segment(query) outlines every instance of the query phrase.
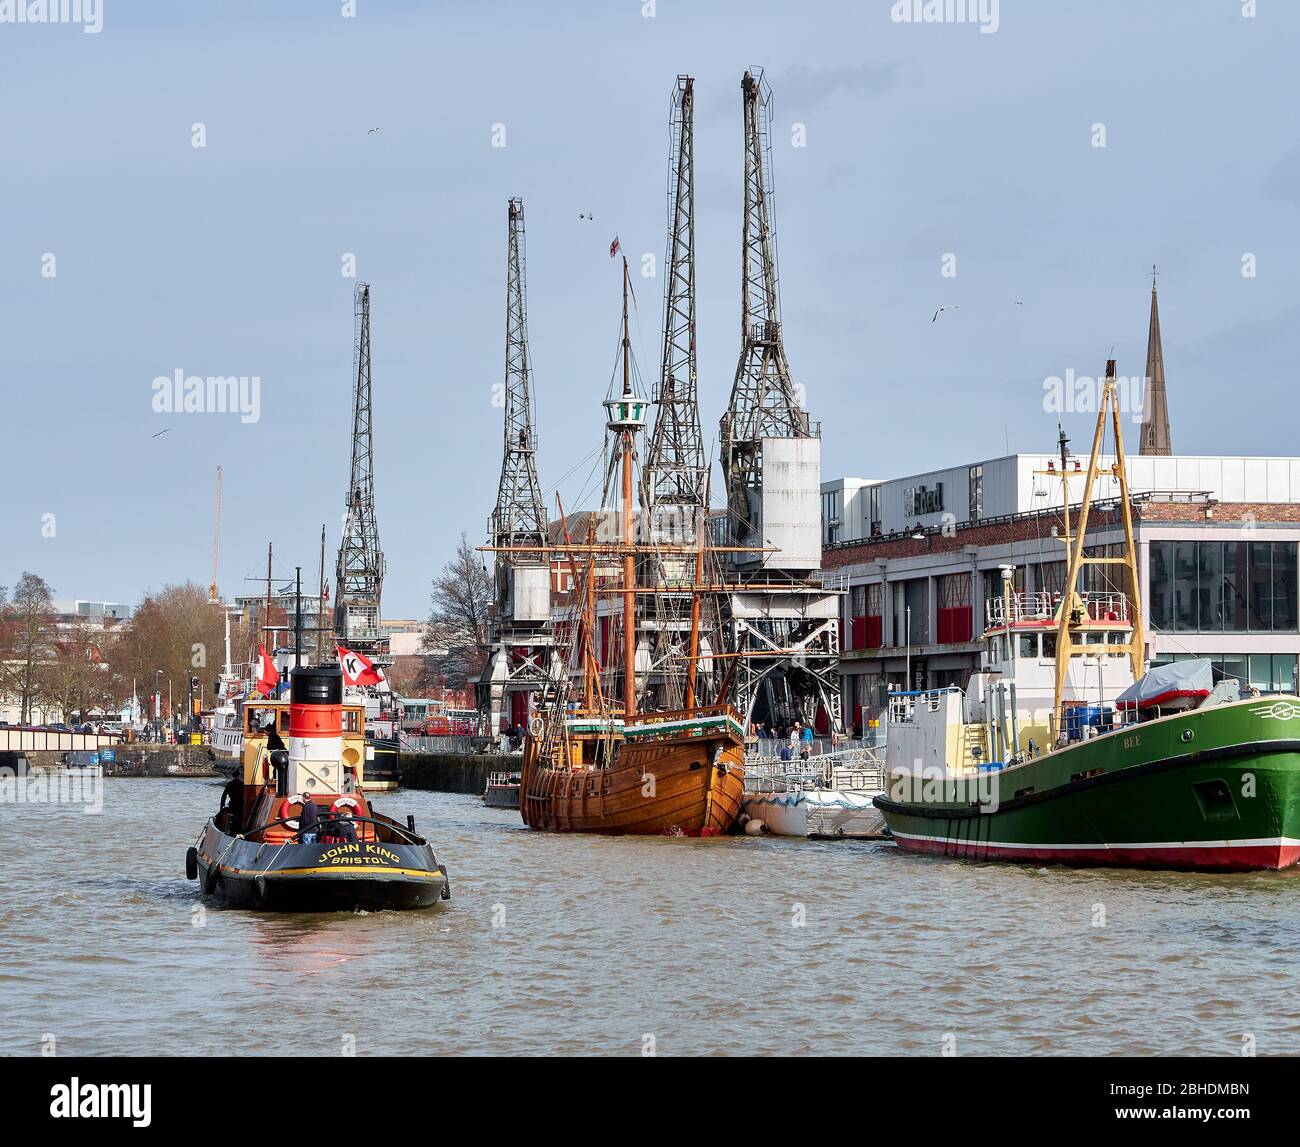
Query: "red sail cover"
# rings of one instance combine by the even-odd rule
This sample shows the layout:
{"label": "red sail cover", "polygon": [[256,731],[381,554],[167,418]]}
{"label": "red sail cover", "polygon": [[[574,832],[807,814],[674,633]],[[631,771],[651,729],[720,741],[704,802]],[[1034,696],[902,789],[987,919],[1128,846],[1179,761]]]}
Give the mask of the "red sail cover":
{"label": "red sail cover", "polygon": [[1116,705],[1125,709],[1143,709],[1166,704],[1178,698],[1204,699],[1213,689],[1213,673],[1211,660],[1197,659],[1176,662],[1153,669],[1118,695]]}

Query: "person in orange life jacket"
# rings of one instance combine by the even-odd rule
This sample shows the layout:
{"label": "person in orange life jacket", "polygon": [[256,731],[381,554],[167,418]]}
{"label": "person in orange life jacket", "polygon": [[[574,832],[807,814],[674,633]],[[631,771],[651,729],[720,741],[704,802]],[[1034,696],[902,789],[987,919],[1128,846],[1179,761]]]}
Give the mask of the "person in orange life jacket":
{"label": "person in orange life jacket", "polygon": [[299,838],[301,843],[310,844],[317,843],[320,820],[319,813],[314,802],[309,794],[304,794],[302,800],[302,810],[299,816]]}

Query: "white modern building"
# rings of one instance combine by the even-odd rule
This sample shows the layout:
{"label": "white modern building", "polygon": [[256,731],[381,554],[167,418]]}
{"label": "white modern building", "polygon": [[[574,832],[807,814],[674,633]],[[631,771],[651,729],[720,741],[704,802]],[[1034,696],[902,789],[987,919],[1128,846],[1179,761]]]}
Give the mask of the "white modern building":
{"label": "white modern building", "polygon": [[[1001,566],[1013,565],[1015,586],[1022,590],[1060,592],[1067,562],[1061,538],[1064,495],[1060,456],[1015,454],[891,480],[846,478],[822,483],[823,566],[843,584],[841,671],[846,722],[860,728],[879,713],[887,688],[961,686],[979,662],[986,600],[998,593]],[[1209,656],[1220,672],[1242,678],[1264,691],[1296,692],[1300,634],[1296,555],[1300,549],[1300,458],[1141,455],[1127,457],[1143,608],[1148,622],[1148,654],[1152,663]],[[1117,505],[1118,481],[1109,476],[1099,482],[1087,536],[1087,552],[1101,556],[1123,540]],[[1124,589],[1107,583],[1111,566],[1089,566],[1081,590]],[[1087,456],[1069,456],[1065,469],[1072,473],[1087,471]],[[1073,504],[1082,496],[1082,474],[1071,482]]]}

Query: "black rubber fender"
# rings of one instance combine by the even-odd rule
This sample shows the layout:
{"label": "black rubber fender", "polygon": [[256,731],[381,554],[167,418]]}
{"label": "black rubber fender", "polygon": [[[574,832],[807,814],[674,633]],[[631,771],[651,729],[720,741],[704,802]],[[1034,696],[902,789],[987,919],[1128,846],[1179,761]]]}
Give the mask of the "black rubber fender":
{"label": "black rubber fender", "polygon": [[185,872],[187,880],[197,880],[198,874],[197,849],[192,846],[186,851],[185,864]]}
{"label": "black rubber fender", "polygon": [[204,881],[203,890],[205,894],[210,895],[215,894],[220,876],[219,869],[215,863],[209,867]]}

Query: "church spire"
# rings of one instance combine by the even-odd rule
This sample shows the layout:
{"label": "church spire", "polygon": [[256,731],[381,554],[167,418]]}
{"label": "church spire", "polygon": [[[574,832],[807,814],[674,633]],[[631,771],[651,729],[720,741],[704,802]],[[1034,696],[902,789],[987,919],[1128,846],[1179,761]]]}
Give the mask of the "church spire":
{"label": "church spire", "polygon": [[1153,274],[1146,372],[1146,404],[1142,423],[1139,454],[1167,456],[1172,454],[1167,404],[1164,366],[1159,319],[1154,265]]}

